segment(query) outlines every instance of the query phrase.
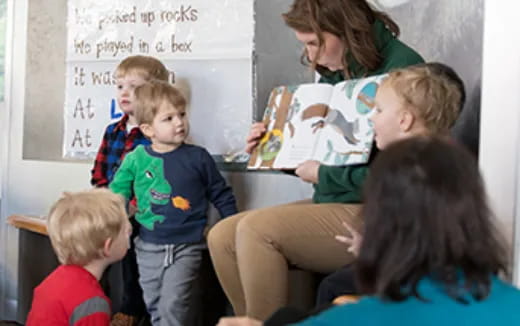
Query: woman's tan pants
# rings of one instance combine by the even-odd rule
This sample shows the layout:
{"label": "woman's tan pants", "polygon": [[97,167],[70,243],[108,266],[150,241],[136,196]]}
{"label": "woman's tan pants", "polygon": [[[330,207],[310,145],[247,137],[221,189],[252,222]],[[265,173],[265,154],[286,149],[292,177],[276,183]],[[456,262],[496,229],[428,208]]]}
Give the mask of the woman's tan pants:
{"label": "woman's tan pants", "polygon": [[236,315],[245,315],[263,320],[276,310],[288,303],[288,272],[290,264],[305,270],[323,273],[331,273],[354,259],[345,245],[335,240],[334,235],[345,234],[347,229],[341,223],[345,221],[357,229],[361,228],[361,221],[358,215],[361,204],[314,204],[309,201],[300,202],[243,212],[227,218],[216,224],[209,232],[208,241],[211,256],[219,279],[234,309]]}

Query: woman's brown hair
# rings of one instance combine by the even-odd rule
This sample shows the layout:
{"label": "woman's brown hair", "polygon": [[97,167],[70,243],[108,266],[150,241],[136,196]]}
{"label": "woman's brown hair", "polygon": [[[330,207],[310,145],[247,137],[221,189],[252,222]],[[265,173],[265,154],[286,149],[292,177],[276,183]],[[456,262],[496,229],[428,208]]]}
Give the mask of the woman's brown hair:
{"label": "woman's brown hair", "polygon": [[[301,33],[314,33],[318,36],[319,48],[317,58],[324,43],[323,32],[328,32],[338,37],[345,45],[343,59],[344,75],[346,79],[350,78],[350,73],[347,61],[347,52],[358,63],[365,68],[365,73],[377,69],[381,63],[382,58],[376,46],[372,27],[376,20],[381,20],[395,36],[399,36],[399,27],[387,14],[373,9],[365,0],[295,0],[288,12],[282,15],[287,26]],[[326,68],[318,65],[315,58],[310,64],[312,68],[323,74],[329,72]],[[301,61],[305,63],[308,58],[305,49]]]}

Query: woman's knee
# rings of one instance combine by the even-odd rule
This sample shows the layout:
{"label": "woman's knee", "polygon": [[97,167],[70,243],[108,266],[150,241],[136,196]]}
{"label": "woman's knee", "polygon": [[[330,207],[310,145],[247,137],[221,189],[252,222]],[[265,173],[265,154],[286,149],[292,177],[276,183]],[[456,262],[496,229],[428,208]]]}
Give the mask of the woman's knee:
{"label": "woman's knee", "polygon": [[234,246],[237,223],[228,218],[220,221],[215,225],[211,228],[207,236],[207,241],[210,251],[213,251],[225,248],[228,249]]}
{"label": "woman's knee", "polygon": [[264,241],[270,243],[278,239],[276,218],[271,218],[268,211],[262,211],[260,212],[256,212],[247,216],[240,220],[236,228],[237,242],[252,241]]}
{"label": "woman's knee", "polygon": [[224,224],[225,220],[222,220],[211,228],[209,231],[207,239],[208,241],[208,246],[211,252],[212,251],[219,248],[225,247],[230,240],[234,237],[235,231],[230,226],[225,223]]}
{"label": "woman's knee", "polygon": [[246,233],[250,233],[254,230],[257,218],[259,217],[255,215],[257,214],[250,214],[242,219],[242,220],[238,222],[236,229],[237,235],[241,236],[242,235]]}

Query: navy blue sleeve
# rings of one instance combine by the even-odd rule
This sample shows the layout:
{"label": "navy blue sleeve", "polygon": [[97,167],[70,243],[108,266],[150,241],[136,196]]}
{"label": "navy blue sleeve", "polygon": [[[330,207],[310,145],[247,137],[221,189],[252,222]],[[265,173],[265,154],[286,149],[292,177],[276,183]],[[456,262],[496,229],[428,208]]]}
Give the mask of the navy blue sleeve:
{"label": "navy blue sleeve", "polygon": [[236,214],[237,212],[236,201],[231,187],[227,185],[225,180],[220,173],[215,162],[209,153],[204,148],[201,159],[206,176],[206,182],[207,186],[206,193],[211,203],[216,207],[220,214],[221,218]]}

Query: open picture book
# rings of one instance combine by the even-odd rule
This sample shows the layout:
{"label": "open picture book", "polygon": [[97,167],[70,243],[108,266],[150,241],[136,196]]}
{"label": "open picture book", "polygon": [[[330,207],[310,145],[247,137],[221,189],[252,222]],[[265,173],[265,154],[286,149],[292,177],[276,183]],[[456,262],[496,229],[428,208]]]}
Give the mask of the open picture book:
{"label": "open picture book", "polygon": [[248,169],[294,169],[301,163],[307,160],[316,160],[326,165],[340,166],[367,163],[373,144],[374,134],[372,125],[369,119],[373,112],[375,95],[380,83],[386,75],[379,75],[366,78],[344,81],[335,85],[325,84],[304,84],[293,86],[281,86],[276,88],[271,92],[267,107],[264,113],[263,122],[267,127],[267,131],[251,155],[248,165]]}

